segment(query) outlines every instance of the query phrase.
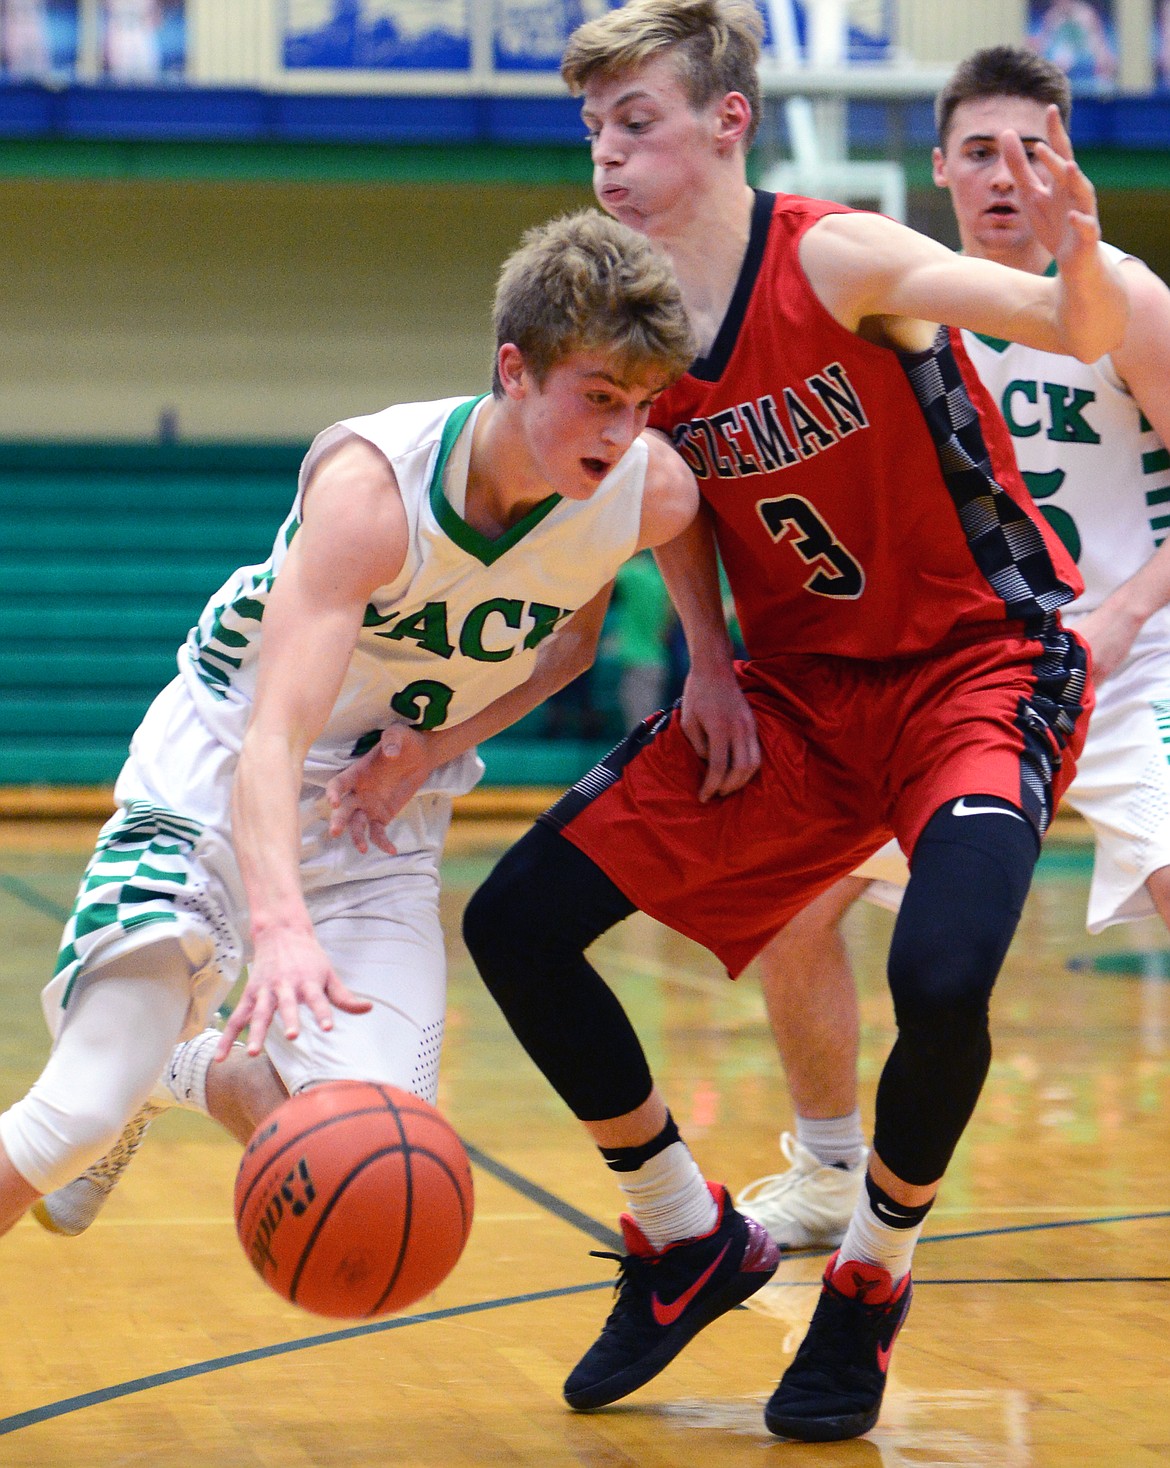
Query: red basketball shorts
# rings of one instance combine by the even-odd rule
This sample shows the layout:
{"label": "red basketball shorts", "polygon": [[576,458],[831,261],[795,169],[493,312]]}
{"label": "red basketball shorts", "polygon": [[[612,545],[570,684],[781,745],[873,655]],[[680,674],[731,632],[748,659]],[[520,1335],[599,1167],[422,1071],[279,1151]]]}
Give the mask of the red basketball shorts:
{"label": "red basketball shorts", "polygon": [[755,714],[762,752],[761,769],[739,793],[702,804],[698,798],[704,767],[682,731],[678,710],[647,722],[542,816],[591,858],[638,908],[710,949],[735,977],[790,918],[894,835],[910,857],[926,821],[949,799],[976,794],[1000,796],[1022,809],[1042,836],[1061,793],[1072,778],[1091,704],[1083,645],[1054,621],[1042,641],[1010,634],[928,656],[880,663],[807,655],[737,666],[739,681]]}

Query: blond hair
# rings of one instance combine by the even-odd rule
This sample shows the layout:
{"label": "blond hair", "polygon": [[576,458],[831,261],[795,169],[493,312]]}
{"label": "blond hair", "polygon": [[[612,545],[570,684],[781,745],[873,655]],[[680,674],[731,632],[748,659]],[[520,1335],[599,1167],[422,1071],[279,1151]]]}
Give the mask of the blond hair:
{"label": "blond hair", "polygon": [[754,138],[760,121],[761,95],[757,69],[763,32],[763,22],[753,0],[633,0],[584,24],[571,34],[562,61],[562,76],[573,93],[579,96],[593,76],[610,77],[635,68],[669,51],[692,108],[698,110],[730,92],[740,92],[750,104],[752,119],[744,140],[746,150]]}
{"label": "blond hair", "polygon": [[[506,341],[518,347],[538,382],[572,353],[595,351],[611,353],[620,372],[651,367],[661,371],[668,383],[683,375],[695,355],[695,344],[677,280],[668,259],[643,236],[596,210],[587,209],[530,229],[500,270],[493,315],[498,350]],[[493,393],[503,393],[497,366],[493,376]]]}

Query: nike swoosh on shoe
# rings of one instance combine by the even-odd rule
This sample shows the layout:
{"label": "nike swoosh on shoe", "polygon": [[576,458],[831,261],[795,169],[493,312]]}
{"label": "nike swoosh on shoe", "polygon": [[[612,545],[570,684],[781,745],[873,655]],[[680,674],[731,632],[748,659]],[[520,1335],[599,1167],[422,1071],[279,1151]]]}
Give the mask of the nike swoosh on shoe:
{"label": "nike swoosh on shoe", "polygon": [[711,1264],[675,1301],[668,1305],[661,1303],[656,1291],[651,1298],[651,1306],[653,1317],[658,1325],[666,1327],[675,1323],[716,1270],[726,1254],[730,1244],[730,1240]]}

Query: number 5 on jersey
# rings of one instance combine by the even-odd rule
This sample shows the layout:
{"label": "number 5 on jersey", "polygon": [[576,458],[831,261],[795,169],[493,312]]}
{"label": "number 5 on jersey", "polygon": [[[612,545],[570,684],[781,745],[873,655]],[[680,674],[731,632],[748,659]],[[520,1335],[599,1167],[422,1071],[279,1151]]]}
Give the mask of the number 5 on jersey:
{"label": "number 5 on jersey", "polygon": [[757,509],[773,541],[778,544],[786,539],[802,560],[816,569],[803,583],[806,589],[818,595],[846,599],[858,599],[864,590],[865,574],[862,567],[840,542],[812,504],[802,496],[790,495],[775,499],[759,501]]}

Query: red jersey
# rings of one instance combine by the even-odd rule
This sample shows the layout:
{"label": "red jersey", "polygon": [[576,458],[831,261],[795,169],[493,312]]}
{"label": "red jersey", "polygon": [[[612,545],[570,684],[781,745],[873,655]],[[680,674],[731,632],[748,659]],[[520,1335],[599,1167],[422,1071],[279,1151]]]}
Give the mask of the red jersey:
{"label": "red jersey", "polygon": [[758,192],[748,248],[735,292],[711,353],[657,400],[649,421],[667,432],[692,470],[710,510],[748,654],[755,660],[802,652],[878,660],[955,646],[1012,629],[1037,636],[1053,611],[1081,592],[1081,577],[1058,539],[1035,509],[1017,468],[1007,428],[967,357],[957,331],[941,328],[930,351],[909,354],[874,345],[842,327],[817,299],[798,260],[799,240],[825,214],[851,212],[838,204]]}

